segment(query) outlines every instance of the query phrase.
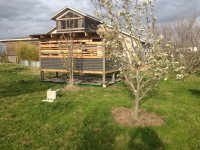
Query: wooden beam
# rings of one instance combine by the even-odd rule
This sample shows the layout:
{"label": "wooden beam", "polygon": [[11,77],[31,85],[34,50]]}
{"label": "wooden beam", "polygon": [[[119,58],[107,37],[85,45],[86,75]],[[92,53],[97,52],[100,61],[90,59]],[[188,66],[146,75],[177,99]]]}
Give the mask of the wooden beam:
{"label": "wooden beam", "polygon": [[[101,71],[82,71],[76,70],[73,72],[77,73],[88,74],[103,74],[103,72]],[[41,71],[46,72],[58,72],[63,73],[67,73],[70,71],[56,69],[41,69]]]}
{"label": "wooden beam", "polygon": [[74,17],[72,18],[61,18],[56,20],[71,20],[84,19],[84,17]]}
{"label": "wooden beam", "polygon": [[114,73],[115,72],[119,72],[119,70],[117,69],[112,70],[106,71],[106,74]]}
{"label": "wooden beam", "polygon": [[71,28],[67,29],[58,29],[58,33],[60,31],[69,31],[80,30],[84,30],[86,28]]}
{"label": "wooden beam", "polygon": [[[74,58],[102,58],[102,56],[90,56],[88,55],[89,56],[78,55],[80,56],[74,55]],[[42,55],[39,57],[44,58],[63,58],[63,55],[58,56],[60,55],[53,56],[47,55]]]}

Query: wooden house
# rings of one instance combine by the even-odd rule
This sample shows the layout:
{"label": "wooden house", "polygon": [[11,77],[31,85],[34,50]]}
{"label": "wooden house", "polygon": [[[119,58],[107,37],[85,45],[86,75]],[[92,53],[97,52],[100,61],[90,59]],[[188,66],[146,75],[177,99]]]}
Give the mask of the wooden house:
{"label": "wooden house", "polygon": [[[31,38],[39,38],[40,50],[41,72],[41,79],[43,80],[46,72],[54,72],[57,74],[60,72],[64,73],[69,71],[65,68],[63,64],[63,59],[70,57],[73,57],[74,63],[74,72],[77,74],[85,74],[102,75],[102,85],[106,87],[106,77],[109,73],[111,75],[114,83],[115,78],[115,74],[119,70],[115,68],[113,62],[108,56],[103,44],[103,41],[97,33],[97,26],[101,23],[98,19],[94,17],[74,9],[69,7],[66,7],[51,17],[50,19],[55,21],[56,26],[44,34],[30,35]],[[69,53],[69,49],[71,46],[73,50],[73,54]]]}
{"label": "wooden house", "polygon": [[18,59],[19,60],[16,53],[18,44],[22,42],[25,43],[31,44],[37,46],[35,47],[39,47],[39,40],[36,38],[24,37],[26,38],[20,38],[10,39],[0,40],[0,44],[1,43],[5,45],[5,49],[7,57],[8,62],[13,63],[18,63]]}

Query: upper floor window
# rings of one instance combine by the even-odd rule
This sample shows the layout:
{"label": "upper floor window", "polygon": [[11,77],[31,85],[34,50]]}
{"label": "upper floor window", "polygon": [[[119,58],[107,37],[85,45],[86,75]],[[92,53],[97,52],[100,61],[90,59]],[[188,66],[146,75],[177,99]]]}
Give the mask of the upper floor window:
{"label": "upper floor window", "polygon": [[57,19],[57,26],[58,30],[66,30],[80,28],[85,28],[85,21],[84,17],[77,14],[73,13],[70,11],[69,11]]}

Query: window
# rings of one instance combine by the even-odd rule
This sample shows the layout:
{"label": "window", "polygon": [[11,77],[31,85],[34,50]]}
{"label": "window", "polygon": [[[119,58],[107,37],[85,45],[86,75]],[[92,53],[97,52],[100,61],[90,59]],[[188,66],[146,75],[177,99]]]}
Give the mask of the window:
{"label": "window", "polygon": [[84,19],[72,19],[70,20],[58,20],[58,29],[64,29],[79,28],[84,28]]}
{"label": "window", "polygon": [[60,17],[57,20],[57,25],[59,31],[59,29],[61,30],[67,29],[66,30],[73,28],[85,28],[85,21],[84,17],[73,12],[69,11],[68,12],[64,14]]}
{"label": "window", "polygon": [[61,29],[65,29],[66,27],[66,23],[63,19],[61,22]]}

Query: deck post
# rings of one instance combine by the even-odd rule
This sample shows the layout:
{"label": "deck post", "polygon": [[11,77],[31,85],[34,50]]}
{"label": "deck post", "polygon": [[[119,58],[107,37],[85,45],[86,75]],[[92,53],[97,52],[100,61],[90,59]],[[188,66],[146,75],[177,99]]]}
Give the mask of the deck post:
{"label": "deck post", "polygon": [[112,75],[112,82],[115,83],[116,82],[115,75],[115,71]]}
{"label": "deck post", "polygon": [[57,71],[56,73],[56,77],[59,77],[59,73]]}
{"label": "deck post", "polygon": [[105,56],[103,59],[103,69],[102,80],[102,84],[105,89],[106,87],[106,77],[105,64]]}
{"label": "deck post", "polygon": [[106,82],[106,75],[107,74],[103,73],[102,78],[102,82],[103,88],[106,88],[107,87]]}
{"label": "deck post", "polygon": [[44,71],[40,71],[40,76],[42,82],[45,78],[45,72]]}
{"label": "deck post", "polygon": [[[108,87],[106,85],[106,64],[105,51],[105,46],[102,50],[103,58],[103,68],[102,81],[103,88],[104,88]],[[104,46],[104,45],[103,44],[103,46]]]}

